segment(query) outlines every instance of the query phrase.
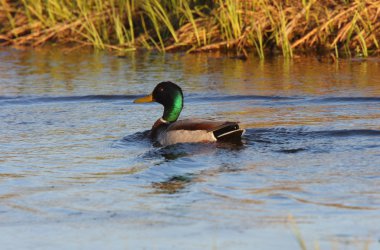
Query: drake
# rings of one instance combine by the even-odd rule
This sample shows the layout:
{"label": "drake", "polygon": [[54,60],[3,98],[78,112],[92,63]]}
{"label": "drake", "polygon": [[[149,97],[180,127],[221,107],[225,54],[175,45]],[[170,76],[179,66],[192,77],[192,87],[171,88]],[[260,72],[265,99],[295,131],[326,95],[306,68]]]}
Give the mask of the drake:
{"label": "drake", "polygon": [[240,141],[244,130],[240,128],[237,122],[233,122],[225,121],[221,122],[196,119],[177,120],[183,108],[184,99],[182,89],[177,85],[169,81],[158,83],[150,95],[134,100],[134,103],[156,102],[162,104],[164,107],[164,111],[162,117],[157,120],[152,127],[150,134],[151,138],[164,146],[179,143],[209,142],[224,141]]}

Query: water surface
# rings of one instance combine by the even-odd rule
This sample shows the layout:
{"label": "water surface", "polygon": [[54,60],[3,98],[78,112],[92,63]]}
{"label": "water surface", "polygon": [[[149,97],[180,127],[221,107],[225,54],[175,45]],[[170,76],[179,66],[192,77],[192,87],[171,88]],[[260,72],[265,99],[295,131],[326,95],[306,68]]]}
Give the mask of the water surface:
{"label": "water surface", "polygon": [[[301,249],[297,240],[299,234],[310,250],[319,245],[321,249],[378,249],[380,237],[380,59],[343,60],[338,63],[321,62],[314,58],[297,58],[291,61],[278,58],[261,62],[252,57],[245,61],[233,59],[221,54],[177,54],[131,53],[122,58],[110,54],[90,51],[75,51],[69,54],[57,49],[29,51],[2,49],[0,54],[0,241],[3,249],[27,248],[32,249],[242,249]],[[158,81],[170,80],[182,85],[185,95],[185,107],[180,118],[205,118],[213,120],[238,120],[247,129],[241,144],[182,144],[165,147],[154,145],[147,137],[147,131],[163,111],[159,104],[135,105],[133,99],[151,91]]]}

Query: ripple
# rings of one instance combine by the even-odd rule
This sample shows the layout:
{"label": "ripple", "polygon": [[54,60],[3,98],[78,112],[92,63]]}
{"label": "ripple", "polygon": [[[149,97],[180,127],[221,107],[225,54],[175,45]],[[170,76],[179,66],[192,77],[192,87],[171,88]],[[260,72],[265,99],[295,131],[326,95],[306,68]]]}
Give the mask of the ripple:
{"label": "ripple", "polygon": [[0,105],[19,104],[36,104],[40,103],[63,102],[76,102],[99,101],[106,101],[129,100],[133,100],[137,98],[137,95],[86,95],[84,96],[64,96],[46,97],[34,96],[36,97],[30,96],[22,96],[12,97],[0,96]]}
{"label": "ripple", "polygon": [[[380,97],[328,97],[324,98],[303,96],[276,96],[254,95],[221,95],[207,96],[196,94],[191,94],[186,96],[185,95],[186,102],[236,102],[260,100],[263,101],[298,101],[310,103],[357,103],[380,102]],[[85,95],[83,96],[0,96],[0,105],[8,105],[17,104],[21,105],[58,102],[82,102],[97,101],[101,102],[116,101],[131,101],[143,95]]]}
{"label": "ripple", "polygon": [[359,103],[366,102],[380,102],[380,97],[328,97],[324,98],[318,98],[310,100],[313,102],[334,103],[340,103],[353,102],[357,103],[358,101]]}
{"label": "ripple", "polygon": [[142,132],[137,132],[133,134],[125,136],[125,137],[119,142],[123,144],[126,143],[135,142],[146,141],[150,140],[149,136],[150,130],[146,130]]}
{"label": "ripple", "polygon": [[276,136],[277,138],[282,137],[288,137],[294,139],[294,140],[298,138],[305,137],[317,137],[315,136],[322,137],[343,137],[362,136],[366,137],[371,136],[375,137],[380,136],[380,130],[366,129],[353,129],[331,130],[318,130],[314,131],[310,130],[307,130],[303,128],[294,129],[280,128],[271,128],[267,129],[263,128],[261,129],[246,129],[245,138],[255,140],[259,142],[270,143],[270,141],[261,138],[259,137],[264,135],[269,136]]}
{"label": "ripple", "polygon": [[265,100],[271,101],[292,100],[298,100],[302,99],[301,97],[297,97],[277,96],[271,96],[251,95],[230,95],[210,96],[205,96],[191,95],[187,97],[186,98],[185,96],[186,100],[192,101],[211,102],[224,102],[224,101],[228,102],[232,102],[237,101],[237,102],[249,100]]}

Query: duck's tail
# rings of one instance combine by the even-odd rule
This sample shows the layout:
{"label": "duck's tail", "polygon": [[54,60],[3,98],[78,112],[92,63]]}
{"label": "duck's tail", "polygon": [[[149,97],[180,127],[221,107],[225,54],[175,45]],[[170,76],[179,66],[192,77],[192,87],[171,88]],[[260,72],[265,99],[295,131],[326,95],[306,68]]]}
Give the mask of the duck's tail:
{"label": "duck's tail", "polygon": [[231,142],[241,141],[241,138],[245,130],[240,128],[238,123],[234,122],[227,122],[212,131],[217,141],[227,141]]}

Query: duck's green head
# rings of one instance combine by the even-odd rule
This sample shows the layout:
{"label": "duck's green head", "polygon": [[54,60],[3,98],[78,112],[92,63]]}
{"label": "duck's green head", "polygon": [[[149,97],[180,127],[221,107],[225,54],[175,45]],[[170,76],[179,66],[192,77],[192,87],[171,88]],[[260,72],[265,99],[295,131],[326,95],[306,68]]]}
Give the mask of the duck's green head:
{"label": "duck's green head", "polygon": [[167,82],[162,82],[158,84],[150,95],[140,98],[136,99],[133,103],[157,102],[164,106],[164,113],[162,117],[165,121],[169,122],[173,122],[177,120],[183,107],[183,94],[181,88],[176,84],[169,81],[165,81]]}

